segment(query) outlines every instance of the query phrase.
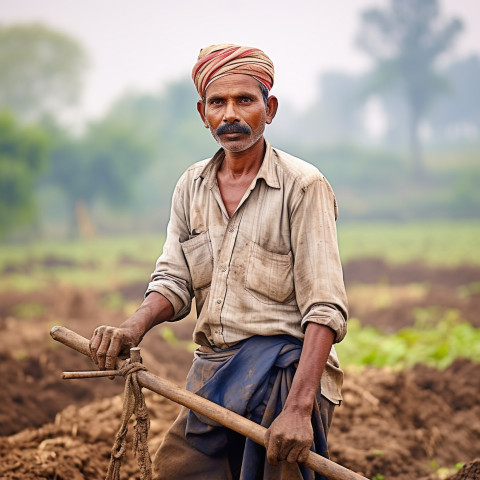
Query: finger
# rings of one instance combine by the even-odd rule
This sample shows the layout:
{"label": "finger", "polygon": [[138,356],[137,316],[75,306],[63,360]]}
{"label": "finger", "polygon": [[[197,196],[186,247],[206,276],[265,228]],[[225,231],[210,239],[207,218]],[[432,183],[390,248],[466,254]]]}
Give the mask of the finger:
{"label": "finger", "polygon": [[119,335],[114,333],[111,338],[111,339],[106,355],[105,370],[111,370],[115,369],[116,364],[116,360],[123,346]]}
{"label": "finger", "polygon": [[97,351],[97,354],[98,366],[100,370],[105,370],[106,353],[110,344],[110,340],[109,336],[105,335],[103,335],[100,345]]}
{"label": "finger", "polygon": [[97,352],[100,345],[102,339],[102,335],[99,330],[100,329],[96,329],[89,344],[89,347],[91,355],[93,361],[98,365],[98,363]]}
{"label": "finger", "polygon": [[297,462],[304,463],[307,461],[310,452],[310,448],[308,447],[304,447],[300,452],[297,458]]}
{"label": "finger", "polygon": [[279,456],[281,444],[281,440],[277,439],[271,439],[268,445],[267,454],[267,460],[270,464],[275,465],[277,465],[279,461]]}
{"label": "finger", "polygon": [[300,460],[299,459],[299,455],[302,451],[303,450],[302,446],[293,446],[293,447],[288,454],[285,460],[289,463],[295,463]]}
{"label": "finger", "polygon": [[283,440],[280,445],[279,451],[277,456],[277,460],[280,462],[286,461],[292,449],[296,447],[294,442],[283,439]]}

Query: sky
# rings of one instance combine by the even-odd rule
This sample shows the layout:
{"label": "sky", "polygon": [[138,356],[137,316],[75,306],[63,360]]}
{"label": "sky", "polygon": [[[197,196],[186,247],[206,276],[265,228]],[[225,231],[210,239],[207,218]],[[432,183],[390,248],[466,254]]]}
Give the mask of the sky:
{"label": "sky", "polygon": [[[307,107],[316,91],[319,76],[322,72],[334,70],[355,73],[366,71],[370,65],[370,59],[354,45],[359,26],[359,12],[369,7],[387,5],[387,0],[249,0],[233,1],[207,0],[0,0],[0,23],[7,24],[38,21],[68,33],[80,41],[89,54],[91,61],[79,114],[89,119],[101,115],[112,102],[128,89],[143,91],[158,91],[169,82],[188,77],[201,47],[214,43],[234,43],[253,46],[263,49],[274,61],[276,74],[273,92],[299,109]],[[480,51],[480,0],[442,0],[442,8],[445,16],[456,16],[464,21],[465,28],[458,41],[454,53],[464,55]]]}

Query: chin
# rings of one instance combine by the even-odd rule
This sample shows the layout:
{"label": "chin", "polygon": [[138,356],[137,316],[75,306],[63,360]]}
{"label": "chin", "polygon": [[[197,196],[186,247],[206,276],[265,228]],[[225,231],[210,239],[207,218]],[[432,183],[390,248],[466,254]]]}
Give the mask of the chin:
{"label": "chin", "polygon": [[229,141],[224,141],[220,138],[216,139],[218,144],[225,150],[232,153],[239,153],[247,150],[255,145],[261,137],[261,134],[258,138],[252,139],[248,141],[235,141],[227,142]]}

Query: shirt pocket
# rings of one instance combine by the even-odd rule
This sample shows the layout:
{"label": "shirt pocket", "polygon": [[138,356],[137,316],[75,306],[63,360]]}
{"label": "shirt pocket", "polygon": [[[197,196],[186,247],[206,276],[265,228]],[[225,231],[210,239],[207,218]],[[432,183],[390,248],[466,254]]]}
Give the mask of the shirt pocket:
{"label": "shirt pocket", "polygon": [[259,301],[266,304],[283,303],[287,303],[294,299],[294,287],[293,270],[292,253],[284,254],[273,253],[263,248],[257,244],[251,241],[249,258],[245,281],[245,289]]}
{"label": "shirt pocket", "polygon": [[203,289],[210,286],[212,280],[213,266],[213,256],[211,242],[209,232],[205,231],[182,243],[181,246],[185,256],[191,276],[193,288],[197,290]]}

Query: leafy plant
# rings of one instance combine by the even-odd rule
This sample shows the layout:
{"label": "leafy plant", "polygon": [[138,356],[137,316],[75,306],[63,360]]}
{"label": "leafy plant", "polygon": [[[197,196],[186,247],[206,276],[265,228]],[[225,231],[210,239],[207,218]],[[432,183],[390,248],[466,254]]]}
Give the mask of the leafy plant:
{"label": "leafy plant", "polygon": [[439,368],[445,368],[449,365],[458,357],[465,357],[480,362],[480,330],[460,318],[458,311],[453,309],[442,312],[433,307],[425,309],[416,309],[415,314],[417,319],[414,327],[406,327],[393,334],[386,335],[375,328],[368,326],[363,327],[357,319],[350,319],[349,324],[349,332],[345,341],[336,346],[342,365],[349,367],[358,366],[393,367],[399,369],[409,367],[417,363],[424,363]]}

